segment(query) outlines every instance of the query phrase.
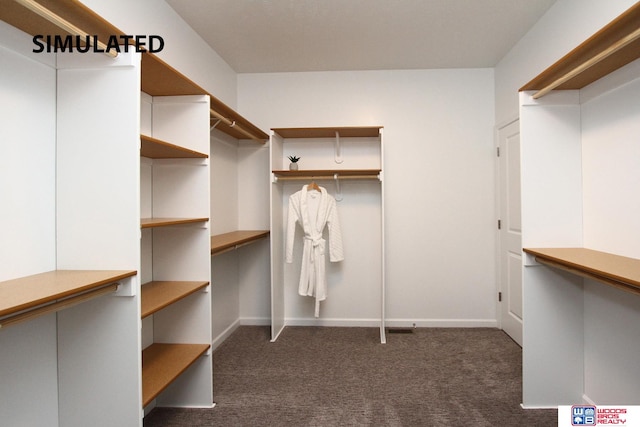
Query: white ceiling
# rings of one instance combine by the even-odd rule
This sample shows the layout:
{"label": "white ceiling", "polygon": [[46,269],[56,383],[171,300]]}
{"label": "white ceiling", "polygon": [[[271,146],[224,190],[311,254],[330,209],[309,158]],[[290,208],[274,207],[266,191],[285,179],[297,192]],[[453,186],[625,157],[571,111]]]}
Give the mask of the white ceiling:
{"label": "white ceiling", "polygon": [[459,68],[476,68],[493,67],[545,12],[557,0],[165,0],[237,73],[360,70]]}

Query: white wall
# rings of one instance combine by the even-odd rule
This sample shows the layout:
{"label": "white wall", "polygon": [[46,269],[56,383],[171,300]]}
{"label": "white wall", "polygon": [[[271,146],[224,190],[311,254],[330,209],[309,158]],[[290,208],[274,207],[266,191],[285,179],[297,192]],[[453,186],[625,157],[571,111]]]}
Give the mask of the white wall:
{"label": "white wall", "polygon": [[[420,325],[496,325],[494,253],[495,245],[493,115],[493,69],[472,69],[468,70],[441,70],[250,74],[238,75],[238,109],[261,128],[291,127],[384,125],[385,153],[387,285],[387,318],[393,322],[416,323]],[[362,244],[367,245],[367,235],[362,235]]]}

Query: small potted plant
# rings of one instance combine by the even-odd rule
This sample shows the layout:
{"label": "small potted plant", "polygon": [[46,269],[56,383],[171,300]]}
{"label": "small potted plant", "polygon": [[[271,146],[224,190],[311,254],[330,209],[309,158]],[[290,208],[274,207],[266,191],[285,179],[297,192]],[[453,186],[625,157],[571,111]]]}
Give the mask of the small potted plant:
{"label": "small potted plant", "polygon": [[298,170],[298,163],[297,163],[300,159],[301,158],[294,155],[291,155],[287,157],[291,162],[289,166],[289,169],[292,170]]}

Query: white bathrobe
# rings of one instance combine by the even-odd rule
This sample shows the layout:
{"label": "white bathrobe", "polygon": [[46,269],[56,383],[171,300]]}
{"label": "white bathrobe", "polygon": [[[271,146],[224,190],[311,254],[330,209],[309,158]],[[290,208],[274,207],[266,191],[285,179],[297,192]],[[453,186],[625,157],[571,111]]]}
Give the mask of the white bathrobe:
{"label": "white bathrobe", "polygon": [[323,237],[323,231],[326,225],[328,227],[329,247],[329,256],[331,263],[344,260],[341,232],[335,199],[321,186],[319,192],[315,190],[308,191],[306,184],[301,190],[290,196],[289,201],[286,242],[285,247],[285,259],[288,264],[293,262],[293,251],[296,223],[300,224],[304,233],[304,240],[299,287],[299,295],[315,297],[315,316],[319,318],[319,303],[327,297],[327,288],[325,270],[325,253],[326,241]]}

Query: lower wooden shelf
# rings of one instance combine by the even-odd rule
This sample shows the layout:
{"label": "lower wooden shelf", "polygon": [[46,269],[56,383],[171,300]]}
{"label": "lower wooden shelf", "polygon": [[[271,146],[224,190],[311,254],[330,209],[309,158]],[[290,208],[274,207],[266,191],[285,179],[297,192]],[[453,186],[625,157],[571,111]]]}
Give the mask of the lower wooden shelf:
{"label": "lower wooden shelf", "polygon": [[241,246],[258,240],[267,237],[271,231],[267,230],[240,230],[227,233],[211,236],[211,255],[217,255],[230,250],[235,249]]}
{"label": "lower wooden shelf", "polygon": [[640,259],[631,258],[585,248],[524,248],[523,251],[534,256],[539,263],[568,271],[574,274],[589,278],[611,286],[635,293],[640,294]]}
{"label": "lower wooden shelf", "polygon": [[201,356],[210,348],[210,344],[169,344],[155,343],[143,350],[142,359],[142,399],[143,407],[148,405],[154,399],[185,371]]}

